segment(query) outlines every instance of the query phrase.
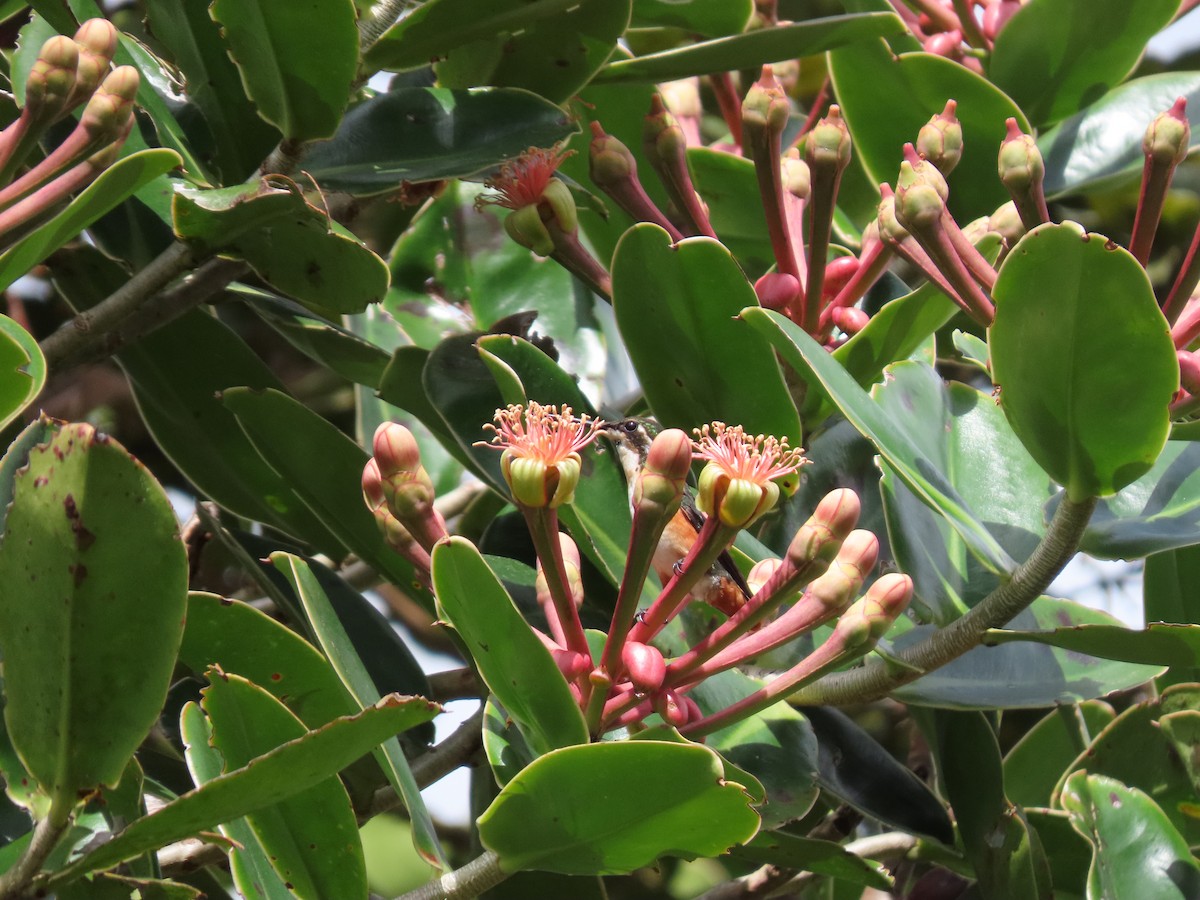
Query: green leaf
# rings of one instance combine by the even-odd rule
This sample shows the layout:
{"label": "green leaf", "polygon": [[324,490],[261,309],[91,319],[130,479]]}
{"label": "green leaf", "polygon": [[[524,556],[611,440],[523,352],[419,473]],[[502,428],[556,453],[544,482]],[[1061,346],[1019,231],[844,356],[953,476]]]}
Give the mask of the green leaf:
{"label": "green leaf", "polygon": [[830,841],[801,837],[780,831],[762,831],[746,846],[732,849],[730,855],[739,859],[817,874],[862,886],[886,891],[894,887],[894,881],[883,866],[848,852],[840,845]]}
{"label": "green leaf", "polygon": [[[239,336],[212,315],[197,309],[122,348],[117,358],[130,381],[141,414],[159,447],[200,491],[234,513],[282,529],[340,560],[346,548],[301,500],[290,482],[266,463],[221,401],[222,391],[233,386],[282,389],[282,382]],[[91,249],[57,254],[54,267],[55,284],[77,310],[89,308],[119,287],[127,277],[117,264]]]}
{"label": "green leaf", "polygon": [[1200,146],[1200,72],[1160,73],[1137,79],[1116,88],[1039,137],[1038,144],[1045,161],[1044,191],[1049,198],[1086,190],[1097,190],[1116,181],[1125,181],[1141,171],[1144,163],[1142,142],[1147,126],[1158,113],[1169,109],[1178,97],[1185,97],[1188,105],[1187,113],[1192,133],[1191,150]]}
{"label": "green leaf", "polygon": [[635,0],[633,7],[633,26],[638,27],[676,27],[690,33],[710,37],[716,37],[741,33],[749,23],[753,10],[752,0],[729,0],[716,4],[702,0]]}
{"label": "green leaf", "polygon": [[[342,682],[361,706],[366,707],[379,702],[380,692],[342,625],[328,597],[307,563],[294,555],[276,552],[271,555],[271,562],[288,581],[300,599],[321,645]],[[403,799],[413,825],[413,841],[418,852],[425,861],[443,870],[449,868],[432,821],[421,797],[419,788],[396,737],[390,737],[375,753],[392,786]]]}
{"label": "green leaf", "polygon": [[1133,559],[1164,551],[1200,544],[1200,524],[1195,516],[1200,504],[1200,443],[1181,441],[1168,441],[1152,467],[1146,474],[1113,496],[1099,502],[1080,543],[1080,549],[1090,555],[1107,559]]}
{"label": "green leaf", "polygon": [[520,31],[546,17],[559,15],[576,4],[577,0],[498,0],[481,9],[473,0],[435,0],[421,6],[389,28],[366,54],[365,62],[371,67],[396,71],[427,66],[453,49],[483,38],[495,38],[499,35]]}
{"label": "green leaf", "polygon": [[697,193],[704,199],[713,228],[721,242],[736,259],[748,278],[755,279],[763,274],[775,264],[752,160],[708,147],[694,147],[687,150],[687,161]]}
{"label": "green leaf", "polygon": [[319,4],[297,5],[286,0],[215,0],[209,12],[221,28],[231,56],[239,69],[248,96],[253,100],[261,116],[280,130],[286,138],[299,141],[316,140],[332,137],[348,104],[358,65],[358,36],[355,7],[351,0],[328,0]]}
{"label": "green leaf", "polygon": [[1080,771],[1068,780],[1063,802],[1074,827],[1092,843],[1094,851],[1087,887],[1089,897],[1103,897],[1107,900],[1180,900],[1200,893],[1200,866],[1192,855],[1187,843],[1151,798],[1142,792],[1105,776],[1090,776]]}
{"label": "green leaf", "polygon": [[629,24],[632,0],[582,0],[567,10],[529,23],[518,33],[490,34],[480,40],[454,49],[434,67],[440,85],[451,89],[487,85],[527,89],[557,103],[567,101],[583,87],[609,58]]}
{"label": "green leaf", "polygon": [[379,704],[356,715],[338,719],[257,757],[252,763],[222,775],[171,802],[158,811],[135,822],[109,842],[94,849],[55,875],[55,883],[105,868],[144,852],[275,804],[320,783],[358,759],[393,734],[434,718],[440,707],[420,698],[404,698],[389,694]]}
{"label": "green leaf", "polygon": [[1096,657],[1151,666],[1164,666],[1193,667],[1200,664],[1200,625],[1153,623],[1141,631],[1106,625],[1081,625],[1045,631],[990,630],[985,638],[986,645],[997,645],[1021,641],[1034,642],[1062,648]]}
{"label": "green leaf", "polygon": [[345,117],[333,140],[317,145],[305,159],[304,168],[324,189],[345,191],[359,195],[394,191],[402,181],[417,182],[476,175],[524,152],[529,146],[548,147],[572,134],[576,127],[560,108],[526,91],[506,88],[454,91],[442,88],[400,88],[358,104]]}
{"label": "green leaf", "polygon": [[412,565],[389,547],[361,498],[361,474],[369,456],[337,428],[289,396],[273,389],[232,388],[223,392],[222,402],[230,409],[264,460],[291,485],[307,507],[352,551],[386,577],[404,588],[413,598],[428,603],[430,599],[414,576]]}
{"label": "green leaf", "polygon": [[552,656],[517,610],[507,592],[474,546],[463,538],[453,537],[433,548],[433,576],[439,616],[448,621],[460,635],[485,682],[517,724],[532,749],[540,756],[556,748],[586,743],[589,737],[581,712]]}
{"label": "green leaf", "polygon": [[942,514],[984,564],[996,571],[1009,571],[1016,565],[994,537],[944,476],[913,442],[901,421],[896,421],[875,404],[846,371],[815,341],[796,325],[779,314],[751,307],[740,314],[750,325],[764,334],[786,362],[802,376],[814,380],[828,394],[848,420],[871,441],[908,487],[929,506]]}
{"label": "green leaf", "polygon": [[773,434],[800,445],[801,427],[780,369],[762,338],[735,317],[745,307],[758,305],[752,288],[726,248],[709,238],[691,238],[673,246],[667,233],[655,225],[641,224],[628,231],[618,244],[613,263],[613,304],[617,322],[652,409],[664,424],[688,429],[714,420],[740,424],[750,433]]}
{"label": "green leaf", "polygon": [[[1027,558],[1044,532],[1043,506],[1057,490],[1021,444],[991,396],[961,383],[946,383],[925,363],[903,362],[888,368],[883,384],[873,389],[872,397],[893,421],[909,421],[908,434],[1014,559]],[[884,462],[881,488],[891,550],[901,570],[914,579],[914,604],[922,620],[945,625],[967,611],[999,584],[998,578],[983,567],[947,521],[931,510],[900,481],[893,466]]]}
{"label": "green leaf", "polygon": [[868,14],[834,16],[778,26],[720,38],[611,63],[597,75],[597,82],[661,82],[698,75],[742,69],[759,69],[763,64],[817,54],[853,43],[900,33],[904,30],[903,22],[893,13],[866,13]]}
{"label": "green leaf", "polygon": [[1059,706],[1026,732],[1004,757],[1003,768],[1005,794],[1012,802],[1023,807],[1048,807],[1056,785],[1087,743],[1116,718],[1112,707],[1104,701],[1094,700],[1068,706]]}
{"label": "green leaf", "polygon": [[9,317],[0,315],[0,428],[4,428],[40,394],[47,377],[45,361],[37,342],[25,329]]}
{"label": "green leaf", "polygon": [[[1003,646],[975,648],[950,663],[895,691],[893,696],[906,702],[959,709],[1036,708],[1097,698],[1115,691],[1130,689],[1154,678],[1160,667],[1108,660],[1026,642],[1016,642]],[[1118,625],[1117,620],[1103,612],[1065,600],[1042,597],[1007,624],[1010,629],[1028,631],[1047,630],[1064,625]],[[918,626],[894,639],[894,647],[899,650],[929,636],[933,626]]]}
{"label": "green leaf", "polygon": [[61,426],[48,441],[29,450],[27,467],[17,475],[0,551],[0,652],[4,659],[5,715],[10,739],[27,768],[53,801],[52,817],[65,822],[81,795],[99,786],[117,784],[133,752],[149,731],[164,701],[181,636],[188,574],[187,560],[170,502],[151,474],[116,441],[84,424]]}
{"label": "green leaf", "polygon": [[950,208],[961,223],[989,213],[1010,198],[996,175],[996,153],[1005,135],[1005,119],[1014,116],[1022,129],[1029,130],[1029,124],[1014,102],[979,75],[946,58],[923,53],[905,53],[896,58],[883,40],[862,42],[830,53],[830,72],[836,95],[853,137],[855,157],[861,161],[872,183],[894,183],[900,165],[902,144],[915,140],[919,129],[951,99],[955,99],[966,146],[971,148],[948,178]]}
{"label": "green leaf", "polygon": [[209,15],[206,5],[189,0],[148,0],[146,6],[150,28],[156,40],[165,46],[185,80],[186,96],[201,112],[212,136],[215,148],[214,166],[219,170],[223,183],[233,183],[249,177],[279,140],[279,133],[259,117],[253,103],[246,97],[238,71],[229,56],[218,27]]}
{"label": "green leaf", "polygon": [[[280,802],[249,813],[247,819],[277,873],[299,899],[316,900],[327,897],[367,898],[366,873],[356,818],[344,787],[334,773]],[[306,726],[264,689],[238,676],[214,671],[210,676],[211,685],[203,691],[201,705],[212,723],[212,743],[224,760],[223,772],[228,774],[307,734]]]}
{"label": "green leaf", "polygon": [[[1042,225],[1027,234],[1006,257],[995,286],[996,318],[989,332],[992,367],[1004,412],[1028,451],[1074,500],[1115,493],[1147,472],[1163,449],[1169,433],[1168,405],[1179,385],[1178,365],[1168,325],[1158,306],[1145,271],[1128,252],[1099,235],[1088,235],[1078,224]],[[1139,390],[1128,390],[1127,372],[1138,371]]]}
{"label": "green leaf", "polygon": [[1087,878],[1087,874],[1091,859],[1091,845],[1071,826],[1070,818],[1064,811],[1039,808],[1023,809],[1024,817],[1036,831],[1049,864],[1052,884],[1056,892],[1061,891],[1068,897],[1080,897]]}
{"label": "green leaf", "polygon": [[53,252],[77,236],[92,223],[150,182],[181,164],[180,156],[172,150],[158,149],[138,152],[119,160],[102,173],[63,209],[0,255],[0,288],[6,288]]}
{"label": "green leaf", "polygon": [[[1200,578],[1200,548],[1188,547],[1165,553],[1157,553],[1147,558],[1143,578],[1144,619],[1148,623],[1162,622],[1200,625],[1200,600],[1193,588]],[[1157,680],[1161,689],[1169,684],[1200,682],[1200,666],[1173,667]]]}
{"label": "green leaf", "polygon": [[227,600],[213,594],[192,592],[188,599],[186,626],[179,654],[180,661],[198,675],[203,675],[210,666],[218,666],[224,672],[241,675],[265,689],[282,702],[310,729],[317,728],[340,716],[349,715],[359,710],[327,660],[310,644],[289,628],[251,606],[236,600]]}
{"label": "green leaf", "polygon": [[952,826],[943,804],[928,787],[844,713],[830,707],[809,707],[804,711],[815,732],[819,748],[819,784],[824,791],[885,824],[906,831],[930,837],[944,844],[952,845],[954,839]]}
{"label": "green leaf", "polygon": [[1172,20],[1180,0],[1152,0],[1137,5],[1136,10],[1123,0],[1096,0],[1085,7],[1070,0],[1031,0],[1025,3],[997,35],[988,70],[990,80],[1013,99],[1037,126],[1050,125],[1088,107],[1133,71],[1143,54],[1147,40]]}
{"label": "green leaf", "polygon": [[724,782],[720,757],[703,746],[647,741],[592,744],[556,750],[540,758],[508,783],[478,821],[480,838],[485,847],[497,853],[504,871],[535,869],[572,874],[622,874],[650,864],[662,854],[690,858],[717,855],[754,837],[760,823],[740,785]]}

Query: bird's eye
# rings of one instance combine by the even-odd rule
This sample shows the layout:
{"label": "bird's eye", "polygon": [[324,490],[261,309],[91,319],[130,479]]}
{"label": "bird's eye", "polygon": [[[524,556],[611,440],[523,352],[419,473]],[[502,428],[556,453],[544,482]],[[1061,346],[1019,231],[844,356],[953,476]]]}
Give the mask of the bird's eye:
{"label": "bird's eye", "polygon": [[626,432],[631,433],[635,432],[638,427],[638,423],[634,420],[630,419],[622,423],[622,427]]}

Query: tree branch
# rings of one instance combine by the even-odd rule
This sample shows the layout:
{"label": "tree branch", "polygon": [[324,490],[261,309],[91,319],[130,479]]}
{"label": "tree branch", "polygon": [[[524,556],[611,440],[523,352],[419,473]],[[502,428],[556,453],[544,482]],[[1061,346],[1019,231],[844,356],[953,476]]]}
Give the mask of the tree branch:
{"label": "tree branch", "polygon": [[1064,494],[1044,536],[1027,560],[1018,567],[1010,580],[997,588],[959,619],[925,639],[895,654],[895,661],[874,660],[863,667],[829,676],[792,694],[788,699],[795,705],[845,705],[875,700],[962,655],[979,644],[986,630],[1003,626],[1040,596],[1074,554],[1096,504],[1096,497],[1074,502]]}
{"label": "tree branch", "polygon": [[485,852],[461,868],[442,876],[438,880],[403,895],[397,900],[467,900],[478,896],[507,878],[508,874],[500,868],[498,855],[491,851]]}
{"label": "tree branch", "polygon": [[25,895],[26,889],[68,828],[69,822],[57,822],[55,817],[49,816],[36,823],[29,842],[24,852],[14,865],[0,876],[0,900],[7,900]]}

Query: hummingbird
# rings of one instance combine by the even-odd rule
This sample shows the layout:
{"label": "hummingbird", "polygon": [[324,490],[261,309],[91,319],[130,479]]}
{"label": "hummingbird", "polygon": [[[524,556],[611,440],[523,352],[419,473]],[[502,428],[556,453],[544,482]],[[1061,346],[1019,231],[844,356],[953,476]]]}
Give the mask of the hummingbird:
{"label": "hummingbird", "polygon": [[[694,491],[689,487],[685,493],[679,509],[665,527],[652,559],[652,566],[664,586],[676,572],[697,538],[707,516],[697,507]],[[645,464],[652,441],[661,429],[657,422],[647,418],[636,417],[603,423],[600,430],[613,446],[631,494],[638,474]],[[700,600],[730,617],[750,599],[751,590],[726,550],[691,590],[692,597]]]}

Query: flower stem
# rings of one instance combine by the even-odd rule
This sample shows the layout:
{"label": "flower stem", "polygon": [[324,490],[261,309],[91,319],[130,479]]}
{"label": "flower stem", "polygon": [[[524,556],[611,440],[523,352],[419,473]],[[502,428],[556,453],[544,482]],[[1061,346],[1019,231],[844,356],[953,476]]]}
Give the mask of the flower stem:
{"label": "flower stem", "polygon": [[875,661],[854,670],[829,676],[791,695],[791,701],[798,705],[844,705],[875,700],[962,655],[979,644],[987,630],[1005,625],[1034,601],[1074,555],[1097,502],[1096,497],[1074,501],[1064,493],[1045,534],[1028,559],[1015,570],[1011,579],[994,590],[962,617],[918,643],[895,654],[896,664]]}
{"label": "flower stem", "polygon": [[591,662],[591,655],[576,606],[572,599],[558,535],[557,513],[551,508],[534,508],[521,505],[520,508],[524,515],[554,603],[569,649],[582,655]]}

